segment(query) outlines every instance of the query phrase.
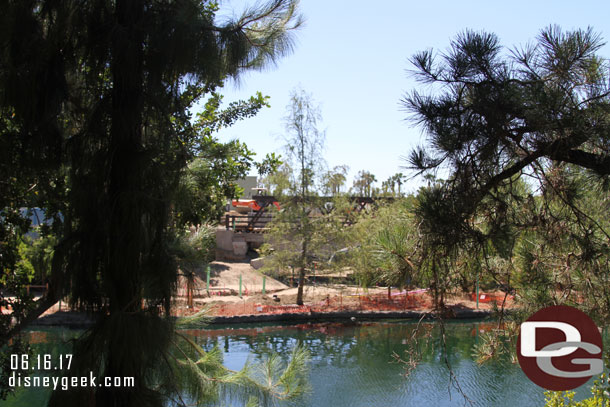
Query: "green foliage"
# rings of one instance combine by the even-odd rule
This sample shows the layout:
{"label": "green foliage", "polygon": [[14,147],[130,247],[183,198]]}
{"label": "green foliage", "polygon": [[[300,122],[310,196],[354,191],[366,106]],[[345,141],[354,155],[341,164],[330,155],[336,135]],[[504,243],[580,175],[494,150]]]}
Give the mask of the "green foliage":
{"label": "green foliage", "polygon": [[319,108],[315,106],[312,97],[302,90],[294,90],[291,95],[291,101],[287,108],[285,146],[287,160],[282,171],[274,176],[279,187],[287,186],[290,196],[282,201],[282,210],[275,214],[269,234],[274,250],[273,260],[267,262],[266,270],[284,269],[288,267],[298,270],[299,276],[298,285],[297,304],[303,305],[303,289],[306,273],[314,269],[314,260],[320,261],[326,257],[322,252],[332,250],[332,240],[330,236],[336,229],[329,216],[316,205],[315,197],[320,181],[324,135],[318,128],[321,117]]}
{"label": "green foliage", "polygon": [[[24,371],[16,371],[11,368],[11,354],[16,354],[32,356],[32,350],[29,343],[19,336],[17,336],[10,344],[6,345],[2,352],[0,354],[0,383],[8,383],[9,379],[11,375],[20,373],[25,376],[30,374],[30,372]],[[0,389],[0,400],[4,400],[15,392],[15,387],[3,386]]]}
{"label": "green foliage", "polygon": [[362,169],[358,173],[353,183],[353,188],[357,196],[372,197],[374,194],[375,188],[374,190],[373,184],[378,181],[375,176],[371,173]]}
{"label": "green foliage", "polygon": [[[250,97],[248,101],[243,101],[231,102],[227,108],[221,110],[220,107],[223,96],[217,92],[212,92],[205,103],[204,110],[196,114],[195,130],[201,133],[203,141],[205,140],[221,129],[229,127],[239,120],[255,116],[262,107],[269,107],[269,96],[263,96],[261,92],[257,92],[255,96]],[[203,147],[202,150],[207,151]]]}
{"label": "green foliage", "polygon": [[217,221],[223,212],[227,199],[233,198],[239,194],[239,187],[234,181],[245,176],[250,168],[253,154],[245,145],[236,140],[225,144],[210,140],[204,154],[200,155],[188,164],[184,170],[179,182],[175,197],[176,227],[183,227],[190,225],[197,225]]}
{"label": "green foliage", "polygon": [[260,183],[268,190],[270,195],[280,198],[289,194],[291,187],[292,168],[288,163],[284,162],[278,166],[276,170],[269,173],[261,179]]}
{"label": "green foliage", "polygon": [[[414,121],[425,129],[428,135],[428,145],[412,152],[409,161],[413,169],[433,176],[439,168],[448,168],[448,177],[421,190],[416,211],[421,233],[427,242],[421,246],[438,253],[442,262],[427,264],[448,274],[464,263],[480,271],[482,279],[508,290],[517,289],[518,298],[529,305],[570,304],[586,309],[601,319],[610,316],[607,285],[610,233],[607,217],[608,199],[610,102],[607,69],[596,54],[603,42],[591,29],[563,33],[558,27],[548,27],[531,46],[505,53],[494,34],[467,31],[457,37],[438,60],[431,50],[418,53],[412,59],[418,80],[433,85],[431,94],[412,92],[403,100]],[[466,285],[472,276],[459,271]]]}
{"label": "green foliage", "polygon": [[34,268],[27,255],[28,249],[28,245],[23,241],[21,241],[18,246],[18,251],[19,259],[15,265],[14,278],[19,281],[30,283],[34,277],[35,272]]}
{"label": "green foliage", "polygon": [[513,363],[517,363],[517,359],[515,351],[516,347],[516,341],[518,337],[519,324],[513,321],[509,321],[505,322],[503,315],[500,315],[497,329],[486,331],[480,334],[477,341],[472,350],[472,357],[480,364],[484,363],[490,360],[506,359],[507,358]]}
{"label": "green foliage", "polygon": [[271,174],[277,171],[277,170],[282,164],[281,155],[277,155],[274,153],[267,153],[265,157],[261,162],[255,163],[259,177],[264,177],[268,174]]}
{"label": "green foliage", "polygon": [[215,238],[215,227],[208,225],[202,225],[192,230],[185,231],[177,236],[175,240],[170,245],[170,251],[175,257],[180,268],[192,271],[196,268],[206,264],[214,260],[216,243]]}
{"label": "green foliage", "polygon": [[203,111],[197,114],[193,128],[198,135],[187,147],[192,151],[193,158],[182,171],[175,195],[175,217],[176,227],[181,228],[186,226],[214,222],[222,215],[227,199],[233,199],[240,194],[239,187],[234,181],[245,176],[254,165],[262,176],[274,172],[281,163],[280,158],[273,153],[267,155],[259,162],[254,161],[254,153],[243,143],[237,140],[221,143],[212,135],[219,130],[232,125],[237,121],[254,116],[262,107],[268,107],[268,98],[260,93],[246,101],[232,102],[226,109],[221,109],[222,95],[213,91],[206,103]]}
{"label": "green foliage", "polygon": [[[274,212],[273,220],[269,223],[268,242],[261,249],[261,254],[268,256],[262,271],[277,278],[286,279],[296,271],[300,280],[315,270],[321,272],[340,269],[347,264],[335,254],[349,246],[349,228],[345,228],[346,212],[351,206],[344,197],[334,197],[331,202],[321,200],[315,197],[311,197],[302,202],[295,198],[289,198],[281,203],[283,210]],[[302,251],[306,240],[306,252]],[[305,219],[303,215],[304,210],[307,214]],[[303,277],[299,276],[303,269]],[[331,212],[326,209],[332,207]]]}
{"label": "green foliage", "polygon": [[285,147],[287,162],[294,171],[291,180],[291,192],[293,196],[303,198],[309,197],[318,189],[319,179],[324,161],[322,154],[325,140],[325,133],[318,128],[322,119],[320,109],[316,106],[312,96],[301,89],[294,89],[291,94],[285,121],[286,132],[285,139],[286,143]]}
{"label": "green foliage", "polygon": [[0,281],[5,284],[10,280],[24,284],[42,284],[50,274],[54,248],[57,243],[57,238],[53,235],[46,235],[33,237],[27,236],[22,236],[18,241],[17,249],[18,259],[11,270],[7,268]]}
{"label": "green foliage", "polygon": [[[0,196],[2,271],[14,269],[19,259],[18,238],[29,230],[28,222],[19,213],[20,208],[44,208],[56,238],[47,295],[34,304],[25,298],[14,306],[17,325],[3,319],[2,343],[59,298],[68,295],[72,304],[96,313],[100,321],[77,346],[83,366],[101,374],[135,377],[135,390],[95,388],[92,393],[68,392],[53,397],[70,399],[64,404],[133,405],[161,405],[169,388],[157,389],[150,377],[174,339],[168,319],[177,276],[177,266],[170,242],[188,221],[199,224],[212,217],[219,201],[232,192],[227,178],[244,172],[251,162],[251,154],[240,142],[220,143],[212,137],[212,132],[255,114],[268,101],[260,94],[221,110],[219,90],[228,78],[237,78],[248,69],[261,69],[292,50],[290,31],[302,24],[294,0],[272,0],[247,9],[238,17],[221,25],[215,19],[217,3],[193,1],[168,2],[119,0],[115,1],[56,1],[6,2],[0,22],[3,29],[0,35],[0,177],[5,195]],[[193,120],[190,110],[201,100],[208,101],[203,113]],[[24,262],[19,265],[26,276],[36,268]],[[20,284],[2,287],[21,294]]]}
{"label": "green foliage", "polygon": [[577,402],[573,400],[575,395],[574,391],[561,391],[557,392],[553,391],[545,391],[545,407],[606,407],[610,405],[610,395],[608,392],[608,381],[607,374],[602,374],[594,383],[591,389],[592,396]]}
{"label": "green foliage", "polygon": [[410,286],[417,282],[416,267],[418,252],[418,237],[413,215],[408,203],[404,201],[398,201],[388,205],[383,205],[369,213],[362,213],[350,230],[351,245],[354,249],[350,251],[348,262],[355,272],[360,283],[365,286],[370,286],[375,284],[390,285],[400,287]]}
{"label": "green foliage", "polygon": [[339,166],[335,166],[332,170],[327,171],[322,178],[322,191],[324,195],[336,196],[340,194],[341,190],[347,179],[346,177],[350,168],[344,164]]}
{"label": "green foliage", "polygon": [[406,179],[405,175],[401,173],[396,173],[388,178],[387,180],[382,182],[382,186],[381,190],[382,196],[389,197],[400,197],[404,195],[401,191],[401,186]]}

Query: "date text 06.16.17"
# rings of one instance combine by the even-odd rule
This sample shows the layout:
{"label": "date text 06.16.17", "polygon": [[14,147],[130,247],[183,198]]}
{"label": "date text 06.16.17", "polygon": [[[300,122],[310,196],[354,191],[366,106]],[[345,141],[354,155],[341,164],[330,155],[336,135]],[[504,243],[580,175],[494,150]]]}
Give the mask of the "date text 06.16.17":
{"label": "date text 06.16.17", "polygon": [[61,354],[57,355],[45,354],[39,354],[31,358],[28,354],[11,354],[11,370],[40,370],[44,371],[63,370],[69,370],[72,362],[72,354]]}

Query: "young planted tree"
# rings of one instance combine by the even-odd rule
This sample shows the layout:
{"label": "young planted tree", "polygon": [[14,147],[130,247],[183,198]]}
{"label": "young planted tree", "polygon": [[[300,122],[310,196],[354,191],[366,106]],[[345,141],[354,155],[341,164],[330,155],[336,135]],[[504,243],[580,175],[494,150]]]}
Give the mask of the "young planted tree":
{"label": "young planted tree", "polygon": [[321,115],[319,109],[314,103],[312,97],[302,90],[294,90],[291,95],[291,101],[288,107],[288,113],[285,119],[286,131],[286,151],[287,163],[293,171],[290,180],[289,196],[282,203],[282,211],[277,214],[273,222],[275,226],[271,230],[270,239],[275,246],[275,263],[282,268],[291,267],[298,270],[298,285],[297,304],[303,305],[303,289],[305,282],[306,273],[314,267],[314,257],[319,243],[316,237],[323,223],[314,217],[320,214],[315,212],[315,202],[312,198],[316,195],[318,178],[323,164],[322,151],[324,140],[324,134],[318,127],[321,120]]}

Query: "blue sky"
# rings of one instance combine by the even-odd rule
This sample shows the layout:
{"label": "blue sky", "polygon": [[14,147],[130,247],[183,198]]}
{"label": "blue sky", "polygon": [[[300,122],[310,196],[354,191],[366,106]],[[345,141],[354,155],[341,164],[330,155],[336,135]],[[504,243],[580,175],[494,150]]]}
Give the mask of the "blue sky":
{"label": "blue sky", "polygon": [[[565,30],[593,27],[606,41],[610,41],[610,7],[608,1],[545,1],[541,0],[517,1],[421,1],[301,0],[300,9],[306,20],[305,25],[295,33],[295,47],[293,53],[265,71],[244,74],[238,84],[228,83],[223,92],[225,102],[246,98],[258,91],[270,97],[271,108],[264,109],[254,118],[248,119],[220,132],[218,137],[224,141],[235,138],[242,140],[261,157],[270,152],[282,152],[285,114],[290,92],[299,86],[312,95],[320,107],[323,119],[321,128],[326,130],[325,158],[329,167],[345,164],[350,167],[350,180],[360,170],[367,170],[375,174],[380,183],[396,172],[408,173],[403,158],[415,146],[424,142],[422,131],[405,120],[408,114],[401,108],[400,100],[407,91],[426,89],[409,77],[407,70],[412,68],[408,60],[415,52],[430,48],[440,51],[445,50],[454,36],[465,29],[482,30],[496,33],[503,45],[511,48],[532,41],[544,27],[555,23]],[[241,10],[246,1],[222,1],[221,9]],[[610,59],[610,46],[605,45],[599,55]],[[418,189],[418,179],[407,184],[407,191]]]}

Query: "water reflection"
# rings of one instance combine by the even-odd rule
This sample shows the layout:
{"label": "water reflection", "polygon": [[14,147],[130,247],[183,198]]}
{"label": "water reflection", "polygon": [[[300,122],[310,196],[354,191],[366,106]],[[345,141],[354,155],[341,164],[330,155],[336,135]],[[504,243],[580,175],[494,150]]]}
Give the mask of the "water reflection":
{"label": "water reflection", "polygon": [[[201,346],[207,349],[221,345],[225,352],[225,365],[238,370],[250,359],[261,359],[272,351],[287,356],[298,342],[303,343],[312,353],[310,381],[314,391],[295,405],[306,406],[356,407],[361,406],[462,406],[466,403],[455,387],[450,385],[449,372],[446,366],[439,326],[430,322],[421,323],[417,337],[421,352],[421,361],[408,377],[404,377],[404,365],[396,362],[392,354],[404,355],[411,348],[410,339],[418,324],[411,322],[377,322],[357,324],[320,323],[285,326],[264,325],[241,327],[223,327],[189,332]],[[472,358],[472,350],[481,332],[496,328],[496,323],[482,322],[453,322],[445,324],[447,358],[462,390],[476,406],[521,406],[542,406],[544,402],[543,390],[528,380],[519,367],[508,360],[493,361],[480,366]],[[577,400],[588,396],[588,385],[577,389]]]}
{"label": "water reflection", "polygon": [[[455,388],[450,386],[449,375],[442,350],[440,330],[437,324],[424,321],[417,329],[417,322],[374,322],[358,324],[321,323],[292,325],[268,325],[216,326],[203,330],[186,330],[181,332],[190,336],[206,350],[217,346],[224,351],[224,363],[231,369],[239,370],[249,360],[258,360],[275,351],[286,359],[299,341],[309,349],[312,355],[310,381],[313,391],[293,406],[302,407],[366,407],[389,406],[464,406],[464,399]],[[543,390],[528,380],[519,367],[506,360],[489,362],[481,366],[476,364],[471,355],[473,347],[481,333],[496,327],[496,323],[484,322],[451,322],[446,324],[445,333],[448,360],[464,392],[473,402],[473,406],[544,406]],[[77,331],[56,328],[28,332],[28,337],[38,353],[69,353],[71,338],[78,335]],[[43,406],[48,396],[48,392],[21,389],[16,397],[0,403],[3,406]],[[392,354],[405,355],[405,351],[413,349],[411,340],[416,329],[421,361],[408,377],[404,377],[404,364],[397,363]],[[588,396],[591,382],[577,389],[577,401]],[[233,405],[228,398],[226,405]]]}

